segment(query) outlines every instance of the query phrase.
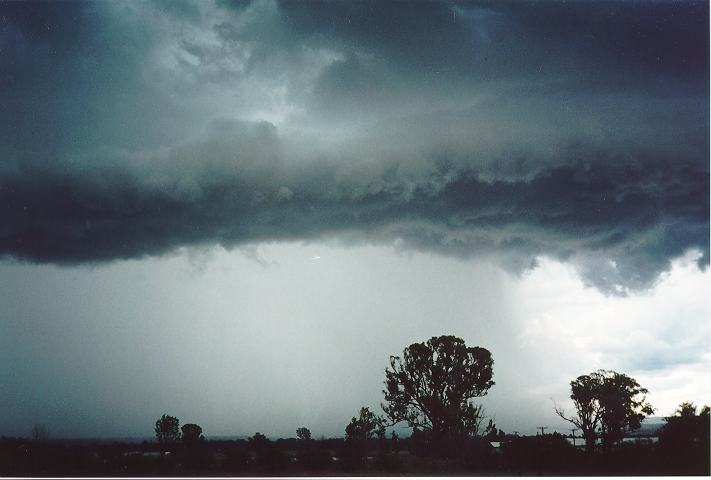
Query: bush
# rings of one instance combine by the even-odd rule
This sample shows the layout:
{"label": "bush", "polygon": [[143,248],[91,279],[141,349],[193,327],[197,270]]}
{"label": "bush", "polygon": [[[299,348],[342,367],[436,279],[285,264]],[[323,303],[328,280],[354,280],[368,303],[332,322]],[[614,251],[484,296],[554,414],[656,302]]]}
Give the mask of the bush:
{"label": "bush", "polygon": [[532,473],[539,474],[553,472],[560,472],[571,471],[579,464],[581,453],[567,441],[563,435],[556,433],[551,434],[523,437],[514,437],[502,446],[505,465],[518,473]]}

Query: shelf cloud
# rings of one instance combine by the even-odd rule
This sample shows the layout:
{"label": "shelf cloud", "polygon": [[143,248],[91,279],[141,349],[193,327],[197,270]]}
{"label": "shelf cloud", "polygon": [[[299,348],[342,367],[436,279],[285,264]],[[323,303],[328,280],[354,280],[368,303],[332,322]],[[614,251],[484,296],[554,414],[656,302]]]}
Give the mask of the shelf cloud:
{"label": "shelf cloud", "polygon": [[503,5],[496,3],[283,3],[258,1],[242,3],[9,4],[0,37],[3,47],[0,101],[4,111],[0,139],[0,256],[38,263],[83,264],[166,254],[181,247],[219,245],[229,248],[253,243],[334,238],[342,242],[372,243],[466,257],[492,257],[514,272],[529,268],[541,254],[572,263],[587,282],[610,294],[648,288],[686,250],[700,250],[703,268],[709,263],[708,20],[706,3],[574,3],[559,5]]}

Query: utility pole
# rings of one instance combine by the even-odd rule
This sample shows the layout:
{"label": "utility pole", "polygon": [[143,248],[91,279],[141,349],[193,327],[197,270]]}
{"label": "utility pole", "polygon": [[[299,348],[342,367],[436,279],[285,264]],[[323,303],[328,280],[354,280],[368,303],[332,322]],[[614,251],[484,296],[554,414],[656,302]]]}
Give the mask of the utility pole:
{"label": "utility pole", "polygon": [[545,430],[549,427],[542,426],[540,426],[536,428],[541,430],[541,435],[544,435]]}
{"label": "utility pole", "polygon": [[576,446],[576,441],[575,432],[579,429],[575,428],[571,428],[573,429],[570,429],[572,433],[573,442],[573,446]]}

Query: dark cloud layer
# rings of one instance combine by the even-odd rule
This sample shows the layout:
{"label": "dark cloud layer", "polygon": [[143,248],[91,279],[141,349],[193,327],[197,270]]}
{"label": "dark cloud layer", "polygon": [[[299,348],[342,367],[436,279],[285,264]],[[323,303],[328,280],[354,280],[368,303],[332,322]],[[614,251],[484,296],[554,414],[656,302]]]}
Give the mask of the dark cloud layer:
{"label": "dark cloud layer", "polygon": [[692,247],[703,251],[702,265],[708,264],[709,222],[707,5],[703,3],[404,3],[372,2],[189,4],[156,2],[152,4],[3,4],[1,103],[4,111],[0,136],[0,255],[36,262],[81,263],[159,255],[184,246],[221,244],[228,247],[247,243],[336,237],[345,241],[380,242],[462,256],[492,256],[513,269],[526,268],[541,254],[571,261],[590,283],[611,292],[648,287],[673,259]]}

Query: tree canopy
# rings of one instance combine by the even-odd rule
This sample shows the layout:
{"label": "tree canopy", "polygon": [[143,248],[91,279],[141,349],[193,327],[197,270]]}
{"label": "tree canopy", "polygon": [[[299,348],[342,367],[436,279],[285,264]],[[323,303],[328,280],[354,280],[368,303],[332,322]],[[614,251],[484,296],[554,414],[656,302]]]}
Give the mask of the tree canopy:
{"label": "tree canopy", "polygon": [[383,420],[372,412],[366,407],[362,407],[358,417],[352,417],[351,422],[347,425],[345,430],[346,436],[346,441],[366,440],[380,436],[384,436],[385,428]]}
{"label": "tree canopy", "polygon": [[347,463],[351,466],[364,465],[367,454],[367,447],[368,441],[372,438],[385,438],[385,423],[382,418],[371,412],[369,408],[364,407],[360,409],[359,417],[353,417],[345,429],[345,443],[347,450]]}
{"label": "tree canopy", "polygon": [[204,439],[202,435],[202,429],[199,425],[195,424],[186,424],[181,427],[182,437],[183,443],[187,445],[193,445]]}
{"label": "tree canopy", "polygon": [[690,402],[684,402],[677,409],[672,416],[665,417],[666,423],[659,433],[659,441],[662,446],[670,445],[689,448],[696,444],[702,444],[707,447],[709,443],[709,422],[711,410],[709,406],[704,406],[697,415],[697,406]]}
{"label": "tree canopy", "polygon": [[390,367],[386,369],[386,383],[384,411],[394,423],[405,422],[411,427],[429,433],[435,442],[447,437],[462,437],[478,435],[483,417],[482,407],[472,404],[471,399],[484,396],[493,385],[493,361],[490,351],[481,347],[468,347],[463,340],[454,336],[433,337],[423,343],[414,343],[404,349],[403,356],[390,356]]}
{"label": "tree canopy", "polygon": [[161,418],[155,422],[155,433],[159,443],[164,446],[174,443],[180,439],[179,422],[178,418],[169,415],[163,414]]}
{"label": "tree canopy", "polygon": [[256,432],[253,436],[248,438],[248,442],[252,445],[256,447],[260,447],[269,443],[270,441],[265,435],[259,432]]}
{"label": "tree canopy", "polygon": [[599,370],[589,374],[580,376],[571,382],[571,398],[577,413],[576,417],[567,417],[561,408],[556,407],[556,413],[562,418],[572,423],[581,430],[586,442],[586,446],[589,451],[593,450],[597,437],[601,437],[604,445],[609,446],[620,440],[626,432],[640,428],[641,422],[645,416],[653,414],[654,410],[650,404],[645,401],[648,390],[640,386],[636,380],[624,374],[606,370]]}
{"label": "tree canopy", "polygon": [[306,427],[301,427],[297,428],[296,433],[298,439],[303,441],[307,441],[311,440],[311,431]]}

